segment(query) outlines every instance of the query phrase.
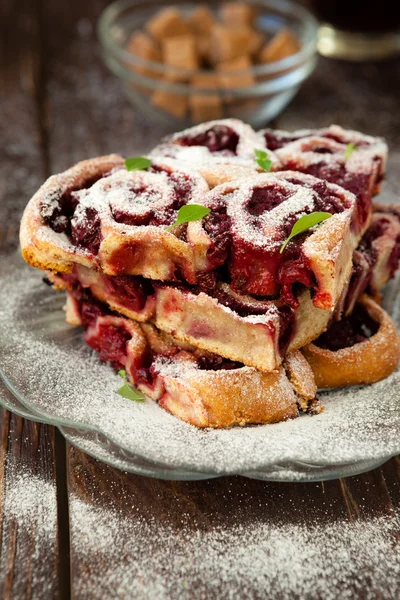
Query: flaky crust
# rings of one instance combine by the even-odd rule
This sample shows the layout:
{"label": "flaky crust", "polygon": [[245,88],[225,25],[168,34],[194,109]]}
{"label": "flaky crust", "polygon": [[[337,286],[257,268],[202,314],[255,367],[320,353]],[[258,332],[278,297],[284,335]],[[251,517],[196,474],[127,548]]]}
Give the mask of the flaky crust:
{"label": "flaky crust", "polygon": [[[127,359],[125,367],[131,381],[138,389],[156,401],[165,409],[182,420],[198,427],[224,428],[236,425],[242,426],[251,423],[271,423],[298,417],[298,404],[305,409],[315,396],[316,388],[312,372],[304,357],[297,351],[288,355],[285,367],[274,373],[264,374],[251,367],[241,367],[229,370],[199,369],[197,365],[197,358],[203,355],[196,348],[181,344],[171,336],[161,332],[149,324],[141,325],[123,317],[100,316],[86,329],[85,339],[90,344],[95,339],[100,326],[122,327],[132,336],[127,343]],[[152,364],[153,379],[151,384],[145,383],[134,366],[141,363],[142,358],[148,356],[150,351],[153,355]]]}
{"label": "flaky crust", "polygon": [[[190,283],[196,282],[196,272],[206,269],[209,241],[204,234],[197,235],[195,230],[194,243],[188,244],[163,227],[149,226],[131,226],[114,220],[108,207],[103,207],[100,215],[102,239],[98,253],[94,255],[87,249],[71,244],[65,235],[53,231],[45,222],[40,213],[40,208],[43,202],[58,198],[67,191],[81,189],[87,181],[100,180],[103,176],[124,165],[124,160],[121,156],[113,154],[80,162],[63,173],[50,177],[29,202],[22,217],[20,232],[20,241],[22,254],[25,260],[34,267],[60,273],[70,273],[75,264],[102,270],[105,274],[116,275],[123,274],[138,275],[163,281],[174,279],[176,270],[180,269]],[[199,204],[209,190],[204,179],[194,171],[190,172],[179,168],[180,172],[189,174],[194,183],[196,199]],[[157,167],[164,166],[173,171],[178,169],[177,162],[166,159],[152,162]],[[158,177],[151,173],[140,172],[142,176],[149,179]]]}
{"label": "flaky crust", "polygon": [[[178,288],[166,287],[156,291],[156,308],[154,321],[158,328],[173,335],[179,340],[256,368],[265,373],[278,369],[282,359],[278,346],[279,338],[279,319],[274,310],[274,303],[270,301],[272,311],[259,316],[243,317],[221,304],[214,298],[203,293],[196,295]],[[309,293],[305,290],[299,298],[300,306],[295,314],[294,335],[288,350],[298,349],[319,336],[327,328],[332,311],[315,308]]]}
{"label": "flaky crust", "polygon": [[[208,196],[206,204],[212,207],[219,202],[226,203],[226,213],[231,220],[232,238],[234,245],[238,240],[256,253],[270,245],[269,254],[273,256],[275,239],[279,239],[285,219],[290,218],[290,212],[300,214],[299,205],[307,210],[314,198],[312,186],[318,184],[319,180],[313,176],[293,171],[259,174],[254,178],[240,179],[215,187]],[[331,194],[336,197],[342,208],[342,212],[333,215],[322,223],[314,230],[308,231],[301,247],[304,258],[308,262],[316,282],[316,292],[313,296],[313,302],[318,309],[333,309],[350,277],[352,265],[352,256],[361,236],[361,230],[356,218],[357,206],[356,196],[334,184],[325,183]],[[248,203],[254,189],[275,187],[287,191],[288,197],[286,201],[273,207],[259,216],[258,227],[254,226],[248,211]],[[257,295],[270,295],[259,289],[252,289],[248,292]],[[188,236],[190,236],[192,224],[188,225]],[[231,263],[234,261],[236,252],[232,252]],[[262,274],[262,262],[259,258],[260,271]],[[249,263],[253,258],[250,253]],[[266,257],[264,263],[269,262]]]}
{"label": "flaky crust", "polygon": [[[178,160],[182,164],[186,164],[197,170],[206,180],[210,188],[230,181],[253,176],[263,171],[255,161],[254,149],[264,147],[263,142],[250,126],[237,119],[224,119],[206,122],[176,133],[168,137],[151,152],[151,156],[158,157],[171,157]],[[188,136],[196,136],[215,126],[220,127],[227,127],[239,134],[239,142],[235,156],[228,156],[223,152],[210,152],[206,146],[181,146],[181,139]],[[279,170],[280,163],[273,152],[267,151],[273,170]]]}
{"label": "flaky crust", "polygon": [[93,261],[90,255],[84,250],[79,251],[71,246],[66,239],[54,232],[46,226],[40,214],[40,204],[44,198],[58,195],[70,189],[78,189],[83,186],[85,182],[109,172],[114,168],[123,165],[124,161],[120,155],[113,154],[82,161],[64,172],[50,177],[32,198],[26,207],[22,217],[20,229],[20,244],[23,257],[30,265],[40,269],[63,273],[70,273],[76,263],[89,267],[93,267]]}
{"label": "flaky crust", "polygon": [[387,377],[395,370],[400,358],[400,343],[395,325],[389,315],[372,299],[364,295],[360,301],[374,320],[380,325],[376,334],[362,342],[335,352],[310,344],[301,350],[313,370],[318,388],[332,388],[352,385],[371,384]]}
{"label": "flaky crust", "polygon": [[[74,271],[84,288],[88,288],[94,297],[109,306],[113,310],[135,321],[143,322],[153,322],[160,330],[172,335],[181,343],[189,344],[224,357],[256,368],[265,373],[277,370],[283,358],[279,348],[280,321],[274,301],[259,302],[263,307],[263,314],[244,317],[220,303],[217,299],[204,293],[195,294],[183,288],[171,286],[155,285],[154,295],[149,295],[141,311],[135,311],[125,305],[107,286],[103,276],[100,272],[80,266]],[[294,334],[287,350],[294,350],[302,347],[318,337],[326,328],[333,312],[316,308],[312,301],[309,290],[304,290],[299,297],[299,307],[294,316]],[[56,289],[71,289],[69,283],[61,277],[48,273],[49,278]],[[230,290],[229,286],[224,285],[224,289]]]}

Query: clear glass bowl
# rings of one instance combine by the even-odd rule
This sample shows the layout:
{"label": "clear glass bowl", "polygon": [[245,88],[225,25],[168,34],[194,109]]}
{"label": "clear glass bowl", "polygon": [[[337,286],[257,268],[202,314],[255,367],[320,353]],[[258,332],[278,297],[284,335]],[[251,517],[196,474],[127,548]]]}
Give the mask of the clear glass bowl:
{"label": "clear glass bowl", "polygon": [[[0,374],[6,389],[0,388],[0,403],[17,414],[57,426],[70,442],[89,454],[120,469],[143,475],[168,479],[199,479],[238,474],[257,479],[283,481],[318,481],[353,475],[376,467],[400,452],[400,372],[395,373],[384,381],[374,385],[340,391],[324,392],[323,399],[326,409],[321,415],[301,417],[284,423],[217,430],[200,430],[185,423],[169,414],[152,401],[136,403],[121,397],[116,392],[120,384],[119,377],[84,344],[81,330],[65,323],[63,294],[56,293],[42,283],[42,273],[28,267],[18,255],[0,263]],[[385,305],[399,326],[399,280],[386,290]]]}
{"label": "clear glass bowl", "polygon": [[[287,28],[295,33],[301,45],[298,52],[281,60],[252,67],[251,71],[234,71],[236,77],[253,75],[255,83],[249,86],[212,90],[212,95],[220,98],[223,112],[217,118],[237,117],[259,128],[278,115],[294,97],[303,81],[310,75],[316,65],[316,46],[318,26],[313,16],[299,4],[285,0],[260,0],[252,3],[258,11],[256,27],[270,37],[283,28]],[[107,7],[99,19],[98,34],[102,45],[104,60],[109,67],[124,83],[124,88],[129,99],[152,120],[166,123],[172,128],[188,126],[196,122],[187,110],[186,116],[179,117],[155,104],[155,99],[161,97],[166,106],[177,103],[190,107],[193,98],[210,97],[210,88],[192,87],[191,83],[166,81],[171,77],[188,80],[197,75],[210,76],[211,71],[183,71],[140,58],[125,49],[127,42],[134,31],[143,29],[146,23],[156,12],[165,7],[165,3],[158,0],[141,1],[121,0]],[[177,0],[174,4],[186,15],[195,7],[196,3]],[[220,2],[212,1],[206,4],[217,12]]]}

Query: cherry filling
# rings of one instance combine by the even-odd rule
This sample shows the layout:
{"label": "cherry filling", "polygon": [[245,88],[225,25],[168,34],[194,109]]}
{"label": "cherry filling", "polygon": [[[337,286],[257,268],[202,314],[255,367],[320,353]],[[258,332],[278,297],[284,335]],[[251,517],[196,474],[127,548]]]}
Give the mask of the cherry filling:
{"label": "cherry filling", "polygon": [[[280,249],[284,241],[289,235],[299,215],[295,213],[289,215],[279,229],[268,231],[269,225],[268,217],[263,219],[265,215],[293,196],[295,190],[275,186],[256,188],[251,197],[244,206],[244,218],[246,222],[247,234],[240,228],[232,234],[232,243],[228,259],[232,288],[238,292],[259,296],[280,297],[293,307],[298,308],[298,302],[293,288],[299,284],[311,288],[317,285],[308,260],[301,250],[305,236],[296,237],[281,254]],[[319,180],[311,183],[305,182],[293,178],[288,180],[291,184],[312,188],[313,210],[337,214],[346,209],[342,199],[332,193],[325,182]],[[265,237],[265,243],[259,243],[252,240],[259,233]],[[308,210],[306,205],[303,210]],[[273,224],[273,214],[271,220]]]}
{"label": "cherry filling", "polygon": [[[383,217],[378,220],[374,220],[364,235],[353,257],[353,269],[346,300],[346,305],[351,305],[351,302],[355,300],[355,293],[358,296],[366,290],[373,293],[377,290],[370,289],[370,285],[374,267],[379,257],[379,252],[374,246],[375,240],[386,235],[390,235],[388,230],[391,225],[391,220],[387,217]],[[399,267],[400,253],[400,234],[393,239],[394,244],[391,252],[388,258],[387,265],[389,269],[390,277],[393,277]],[[398,219],[397,213],[392,214]]]}
{"label": "cherry filling", "polygon": [[279,314],[279,349],[281,356],[285,355],[289,345],[295,333],[295,311],[289,306],[285,306],[283,305],[278,308]]}
{"label": "cherry filling", "polygon": [[127,308],[136,312],[140,312],[145,306],[148,297],[154,294],[154,289],[151,283],[151,281],[140,276],[121,275],[123,276],[103,276],[104,278],[106,288],[111,295],[118,298],[122,305]]}
{"label": "cherry filling", "polygon": [[206,146],[211,153],[224,151],[227,153],[235,155],[237,152],[237,148],[239,141],[239,135],[232,129],[224,125],[214,125],[214,126],[196,135],[189,135],[180,137],[178,143],[183,146]]}
{"label": "cherry filling", "polygon": [[83,247],[93,254],[97,254],[102,240],[101,229],[101,224],[100,217],[96,209],[89,207],[82,207],[78,204],[72,217],[70,223],[70,237],[72,242],[77,246]]}
{"label": "cherry filling", "polygon": [[40,207],[40,214],[45,223],[54,231],[58,233],[65,233],[72,243],[77,246],[84,248],[95,254],[97,253],[101,240],[100,219],[96,209],[89,207],[79,207],[79,197],[75,192],[88,189],[100,179],[108,175],[108,172],[86,180],[79,190],[72,188],[43,201]]}
{"label": "cherry filling", "polygon": [[[165,173],[168,181],[168,193],[163,194],[158,184],[153,189],[150,185],[132,182],[130,189],[126,189],[126,182],[117,180],[108,186],[106,181],[101,192],[106,197],[112,191],[109,202],[112,215],[116,222],[132,226],[149,225],[170,225],[175,221],[178,210],[192,198],[194,181],[189,176],[181,172],[174,172],[166,168],[153,165],[148,171],[155,173]],[[59,195],[42,202],[40,209],[41,215],[45,223],[57,233],[65,233],[71,242],[77,247],[84,248],[93,254],[97,254],[102,240],[100,215],[94,206],[87,206],[83,201],[86,196],[90,196],[90,189],[92,185],[107,175],[106,174],[87,181],[79,190],[71,189]]]}
{"label": "cherry filling", "polygon": [[263,133],[267,148],[273,151],[280,149],[286,145],[291,142],[296,141],[302,137],[305,137],[309,135],[308,132],[305,136],[297,135],[285,134],[284,132],[280,132],[271,130],[265,130]]}
{"label": "cherry filling", "polygon": [[111,362],[115,369],[125,364],[127,353],[126,347],[127,343],[131,338],[129,331],[123,327],[110,324],[99,324],[97,327],[97,333],[96,337],[92,336],[89,338],[85,335],[85,340],[88,344],[92,348],[98,352],[100,360],[107,362]]}
{"label": "cherry filling", "polygon": [[244,366],[242,363],[236,361],[232,361],[215,354],[210,353],[197,357],[197,363],[198,367],[202,370],[231,370],[241,368]]}
{"label": "cherry filling", "polygon": [[[285,169],[298,171],[310,174],[341,186],[356,195],[358,200],[358,209],[359,221],[362,226],[367,222],[371,209],[371,198],[375,191],[372,186],[378,185],[383,178],[382,159],[377,155],[373,160],[374,164],[370,169],[370,173],[352,173],[339,161],[326,163],[321,156],[321,162],[307,166],[302,166],[301,151],[299,151],[299,160],[287,160],[284,164]],[[267,149],[278,150],[292,142],[315,135],[325,138],[343,146],[344,155],[346,142],[342,137],[329,132],[318,131],[295,135],[267,130],[264,134]],[[334,154],[334,150],[321,144],[303,148],[304,152],[310,151],[319,154]],[[370,144],[366,141],[357,141],[357,148],[368,148]]]}
{"label": "cherry filling", "polygon": [[[293,195],[293,192],[286,189],[275,186],[276,187],[265,187],[255,188],[251,197],[246,204],[246,208],[249,214],[254,217],[258,217],[264,213],[272,210]],[[258,221],[256,219],[253,224],[257,225]]]}
{"label": "cherry filling", "polygon": [[[75,296],[78,300],[79,310],[85,331],[84,338],[86,343],[92,348],[99,353],[100,360],[111,363],[116,370],[126,365],[128,356],[127,344],[131,338],[129,330],[122,324],[116,325],[112,322],[111,318],[119,315],[110,311],[107,306],[94,298],[88,290],[76,287]],[[175,351],[169,349],[167,354],[153,352],[150,347],[139,356],[130,356],[130,374],[135,384],[144,384],[148,386],[154,385],[157,374],[153,364],[156,357],[161,356],[171,357],[180,352],[182,348],[177,344]],[[230,370],[244,367],[242,363],[230,360],[211,353],[199,354],[196,357],[198,369],[207,370]],[[109,323],[106,318],[102,323],[98,323],[98,317],[110,317]]]}
{"label": "cherry filling", "polygon": [[344,313],[347,313],[361,295],[368,288],[372,274],[372,256],[366,252],[365,253],[357,249],[353,254],[353,265],[351,277],[346,296],[344,306]]}
{"label": "cherry filling", "polygon": [[379,324],[374,320],[363,306],[359,303],[351,315],[339,321],[334,321],[326,332],[325,332],[313,343],[323,349],[334,351],[353,346],[358,343],[362,342],[376,334],[379,328]]}
{"label": "cherry filling", "polygon": [[[326,164],[323,162],[304,168],[300,168],[296,167],[297,170],[307,173],[338,185],[351,192],[357,197],[357,201],[358,217],[359,223],[363,226],[367,221],[371,211],[371,199],[373,191],[370,189],[371,183],[371,179],[369,175],[360,173],[354,174],[346,170],[345,165],[338,164]],[[294,161],[291,165],[290,162],[287,168],[294,169],[296,164]]]}
{"label": "cherry filling", "polygon": [[78,202],[72,195],[72,191],[68,191],[58,197],[54,197],[49,200],[43,201],[40,207],[40,214],[46,224],[54,231],[58,233],[65,233],[70,236],[70,220],[73,215]]}
{"label": "cherry filling", "polygon": [[228,256],[229,250],[231,243],[231,220],[227,213],[227,208],[225,203],[217,201],[210,205],[211,211],[202,221],[204,229],[208,235],[211,241],[211,246],[207,253],[209,267],[210,271],[224,264]]}
{"label": "cherry filling", "polygon": [[137,185],[130,188],[130,193],[129,202],[132,207],[132,211],[123,206],[116,204],[111,205],[111,211],[116,222],[134,226],[146,225],[150,226],[171,225],[176,219],[177,211],[190,200],[193,190],[193,181],[187,176],[181,173],[170,172],[163,168],[155,166],[153,166],[148,170],[155,173],[160,172],[164,172],[168,174],[168,181],[172,198],[170,202],[166,203],[161,192],[146,185]]}
{"label": "cherry filling", "polygon": [[[79,283],[75,283],[72,293],[78,302],[79,311],[82,324],[85,330],[84,338],[87,344],[99,353],[100,360],[107,362],[111,362],[116,370],[125,364],[127,355],[126,345],[131,337],[130,333],[126,328],[117,326],[111,323],[96,324],[99,317],[112,316],[113,314],[106,305],[94,298],[89,290],[82,287]],[[88,331],[89,328],[95,328],[97,324],[96,335]]]}

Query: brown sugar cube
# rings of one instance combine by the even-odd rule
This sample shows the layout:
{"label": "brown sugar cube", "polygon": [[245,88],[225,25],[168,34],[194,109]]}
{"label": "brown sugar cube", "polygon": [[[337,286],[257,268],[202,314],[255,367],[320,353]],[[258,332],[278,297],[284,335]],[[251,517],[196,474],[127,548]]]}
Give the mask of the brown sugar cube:
{"label": "brown sugar cube", "polygon": [[188,108],[188,102],[186,96],[182,95],[175,94],[161,88],[152,94],[151,101],[153,105],[157,107],[162,109],[168,113],[178,118],[183,118],[186,116]]}
{"label": "brown sugar cube", "polygon": [[[162,54],[165,65],[178,69],[191,70],[196,70],[199,66],[199,59],[196,41],[195,37],[190,35],[183,36],[173,37],[164,40],[162,44]],[[168,74],[168,79],[174,81],[188,79],[184,74],[172,74]]]}
{"label": "brown sugar cube", "polygon": [[205,34],[203,35],[198,35],[195,37],[197,49],[200,60],[206,63],[211,63],[212,47],[212,43],[211,36]]}
{"label": "brown sugar cube", "polygon": [[156,40],[160,41],[169,37],[173,37],[190,33],[190,29],[179,10],[173,7],[168,7],[158,12],[147,22],[146,26],[147,30]]}
{"label": "brown sugar cube", "polygon": [[[191,116],[194,122],[200,122],[223,118],[223,109],[221,97],[218,93],[203,94],[195,94],[190,97],[189,102],[191,112]],[[218,89],[219,80],[218,75],[212,74],[208,75],[198,75],[192,78],[191,82],[194,89],[209,89],[215,91],[219,90]]]}
{"label": "brown sugar cube", "polygon": [[260,63],[266,63],[279,60],[289,56],[299,51],[300,45],[296,36],[288,29],[281,29],[262,50],[259,56]]}
{"label": "brown sugar cube", "polygon": [[242,25],[253,25],[254,20],[256,15],[255,7],[251,6],[247,3],[233,2],[229,2],[222,5],[220,11],[220,15],[222,22],[226,24],[231,26]]}
{"label": "brown sugar cube", "polygon": [[187,22],[193,34],[198,35],[208,35],[216,23],[214,16],[211,10],[205,5],[199,5],[192,11],[187,20]]}
{"label": "brown sugar cube", "polygon": [[255,79],[251,70],[252,64],[250,58],[247,56],[242,56],[231,60],[222,62],[217,65],[217,69],[219,73],[220,86],[226,89],[238,88],[251,86],[255,83]]}
{"label": "brown sugar cube", "polygon": [[230,27],[222,25],[216,25],[212,32],[212,58],[215,63],[233,59],[249,53],[249,48],[254,31],[249,27],[245,26],[235,27]]}
{"label": "brown sugar cube", "polygon": [[126,50],[144,59],[159,62],[161,62],[161,52],[158,46],[150,36],[145,33],[140,31],[135,31],[131,36],[126,46]]}
{"label": "brown sugar cube", "polygon": [[263,47],[265,40],[265,36],[260,31],[253,30],[252,34],[249,40],[248,47],[248,54],[252,57],[257,57],[260,53]]}
{"label": "brown sugar cube", "polygon": [[[158,46],[150,36],[143,32],[138,31],[133,33],[126,46],[126,50],[130,52],[134,55],[146,60],[157,62],[161,62],[161,52]],[[126,66],[146,76],[156,78],[160,78],[160,73],[149,68],[138,66],[133,66],[130,64]]]}

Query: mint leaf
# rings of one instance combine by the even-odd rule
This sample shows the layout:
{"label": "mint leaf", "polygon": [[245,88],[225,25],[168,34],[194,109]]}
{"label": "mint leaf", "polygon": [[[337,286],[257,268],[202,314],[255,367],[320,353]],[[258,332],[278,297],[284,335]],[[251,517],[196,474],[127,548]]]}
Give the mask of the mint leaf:
{"label": "mint leaf", "polygon": [[144,401],[144,395],[135,388],[133,388],[130,384],[126,383],[116,391],[118,394],[123,397],[137,402],[140,402]]}
{"label": "mint leaf", "polygon": [[126,381],[126,371],[123,369],[122,369],[118,371],[118,375],[125,381]]}
{"label": "mint leaf", "polygon": [[144,395],[138,390],[129,384],[127,381],[126,370],[122,369],[118,371],[118,375],[120,375],[125,382],[117,391],[118,394],[123,397],[135,401],[140,402],[144,401]]}
{"label": "mint leaf", "polygon": [[130,157],[132,158],[127,158],[125,161],[125,166],[127,170],[127,171],[140,170],[144,170],[146,169],[152,164],[150,160],[146,158],[142,157]]}
{"label": "mint leaf", "polygon": [[333,216],[332,214],[325,212],[314,212],[303,216],[299,218],[295,224],[293,225],[292,230],[289,236],[283,244],[280,250],[282,254],[284,250],[289,241],[295,236],[300,234],[312,227]]}
{"label": "mint leaf", "polygon": [[344,156],[344,160],[347,161],[352,153],[356,148],[356,147],[353,143],[349,143],[346,148],[345,154]]}
{"label": "mint leaf", "polygon": [[205,216],[210,213],[211,209],[201,205],[193,204],[189,204],[183,206],[179,209],[176,221],[171,225],[167,229],[167,231],[180,224],[188,222],[200,220]]}
{"label": "mint leaf", "polygon": [[256,159],[257,164],[265,171],[268,172],[270,171],[272,165],[272,161],[269,159],[268,154],[264,151],[255,149],[254,152]]}

